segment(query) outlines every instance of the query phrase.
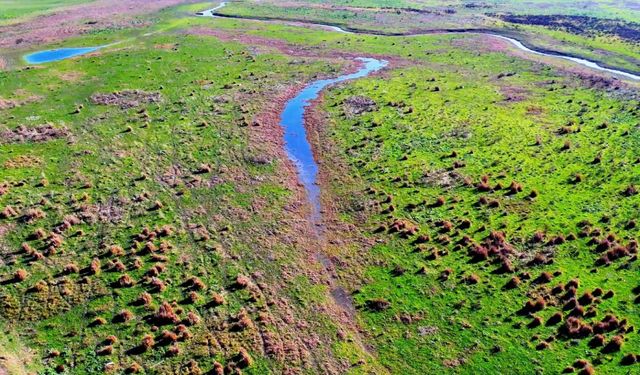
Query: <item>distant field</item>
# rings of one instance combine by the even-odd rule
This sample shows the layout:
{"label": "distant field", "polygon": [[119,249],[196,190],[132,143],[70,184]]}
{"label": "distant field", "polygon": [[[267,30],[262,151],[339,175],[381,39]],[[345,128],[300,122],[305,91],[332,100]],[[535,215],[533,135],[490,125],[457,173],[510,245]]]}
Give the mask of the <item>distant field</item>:
{"label": "distant field", "polygon": [[86,2],[90,2],[92,0],[31,0],[27,1],[21,0],[0,0],[0,24],[4,23],[7,21],[29,16],[40,14],[54,9]]}

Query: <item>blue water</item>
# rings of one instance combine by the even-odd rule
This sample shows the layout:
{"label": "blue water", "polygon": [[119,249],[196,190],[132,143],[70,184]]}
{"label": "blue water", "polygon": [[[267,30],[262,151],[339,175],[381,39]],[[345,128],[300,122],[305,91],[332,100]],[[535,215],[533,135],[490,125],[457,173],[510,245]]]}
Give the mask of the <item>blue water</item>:
{"label": "blue water", "polygon": [[330,79],[318,80],[305,87],[298,95],[288,101],[281,115],[280,125],[284,128],[285,148],[289,157],[296,165],[299,178],[305,188],[312,207],[311,219],[317,225],[320,221],[320,190],[317,182],[318,166],[314,158],[311,146],[307,138],[304,119],[305,111],[312,100],[316,99],[321,91],[329,85],[366,76],[387,66],[387,61],[370,58],[356,58],[364,64],[357,72]]}
{"label": "blue water", "polygon": [[51,50],[48,50],[37,52],[24,56],[25,62],[32,64],[38,64],[61,60],[81,55],[88,53],[93,52],[101,48],[102,47],[85,47],[83,48],[63,48]]}

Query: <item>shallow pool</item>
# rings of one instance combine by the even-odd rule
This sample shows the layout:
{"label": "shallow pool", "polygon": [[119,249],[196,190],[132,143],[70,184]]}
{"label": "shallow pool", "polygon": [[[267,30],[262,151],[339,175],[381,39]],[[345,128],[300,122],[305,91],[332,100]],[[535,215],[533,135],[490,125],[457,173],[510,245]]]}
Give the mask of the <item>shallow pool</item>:
{"label": "shallow pool", "polygon": [[26,55],[24,58],[27,63],[34,64],[38,64],[50,62],[57,61],[85,54],[95,51],[103,47],[84,47],[80,48],[64,48],[49,50],[41,51]]}

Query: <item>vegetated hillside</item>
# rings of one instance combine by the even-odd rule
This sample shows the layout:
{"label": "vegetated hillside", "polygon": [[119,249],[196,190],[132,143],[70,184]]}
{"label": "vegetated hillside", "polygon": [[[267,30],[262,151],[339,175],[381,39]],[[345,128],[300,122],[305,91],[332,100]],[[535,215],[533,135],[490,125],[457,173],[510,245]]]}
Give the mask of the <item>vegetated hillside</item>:
{"label": "vegetated hillside", "polygon": [[[479,54],[459,48],[412,55],[425,64],[395,71],[383,79],[362,80],[326,95],[322,109],[330,113],[329,119],[320,121],[322,153],[326,183],[331,183],[334,196],[342,196],[336,215],[359,227],[374,246],[365,246],[356,251],[343,250],[345,278],[365,280],[352,291],[367,330],[378,349],[378,359],[396,373],[534,373],[538,372],[633,373],[640,345],[637,332],[639,291],[637,225],[639,159],[638,151],[640,111],[637,88],[625,88],[616,82],[562,74],[546,67],[486,51]],[[388,51],[435,51],[429,39],[410,39]]]}
{"label": "vegetated hillside", "polygon": [[[342,64],[323,61],[294,60],[268,51],[251,52],[246,47],[204,36],[189,36],[176,33],[128,42],[117,49],[36,68],[26,68],[2,73],[0,120],[0,321],[16,350],[3,346],[2,355],[14,363],[22,361],[21,345],[34,349],[29,369],[79,374],[112,373],[272,373],[321,368],[340,373],[345,365],[330,351],[334,340],[344,341],[345,352],[355,356],[363,355],[348,325],[344,325],[329,295],[320,266],[309,265],[310,250],[317,248],[299,215],[299,192],[278,147],[278,133],[269,134],[259,114],[290,86],[319,74],[335,74]],[[0,369],[11,364],[2,360]]]}

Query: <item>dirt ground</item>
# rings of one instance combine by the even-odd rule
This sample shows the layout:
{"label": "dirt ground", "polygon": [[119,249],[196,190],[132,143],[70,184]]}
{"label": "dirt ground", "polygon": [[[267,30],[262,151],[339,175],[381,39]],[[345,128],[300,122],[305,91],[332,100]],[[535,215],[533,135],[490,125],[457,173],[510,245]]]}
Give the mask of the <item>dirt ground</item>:
{"label": "dirt ground", "polygon": [[[85,4],[69,7],[62,10],[16,23],[0,27],[0,48],[20,48],[31,45],[49,43],[85,33],[95,29],[102,29],[108,27],[121,27],[126,26],[130,27],[143,24],[135,20],[136,16],[157,11],[163,8],[180,4],[196,2],[196,0],[98,0],[89,4]],[[0,57],[0,70],[4,63]]]}

